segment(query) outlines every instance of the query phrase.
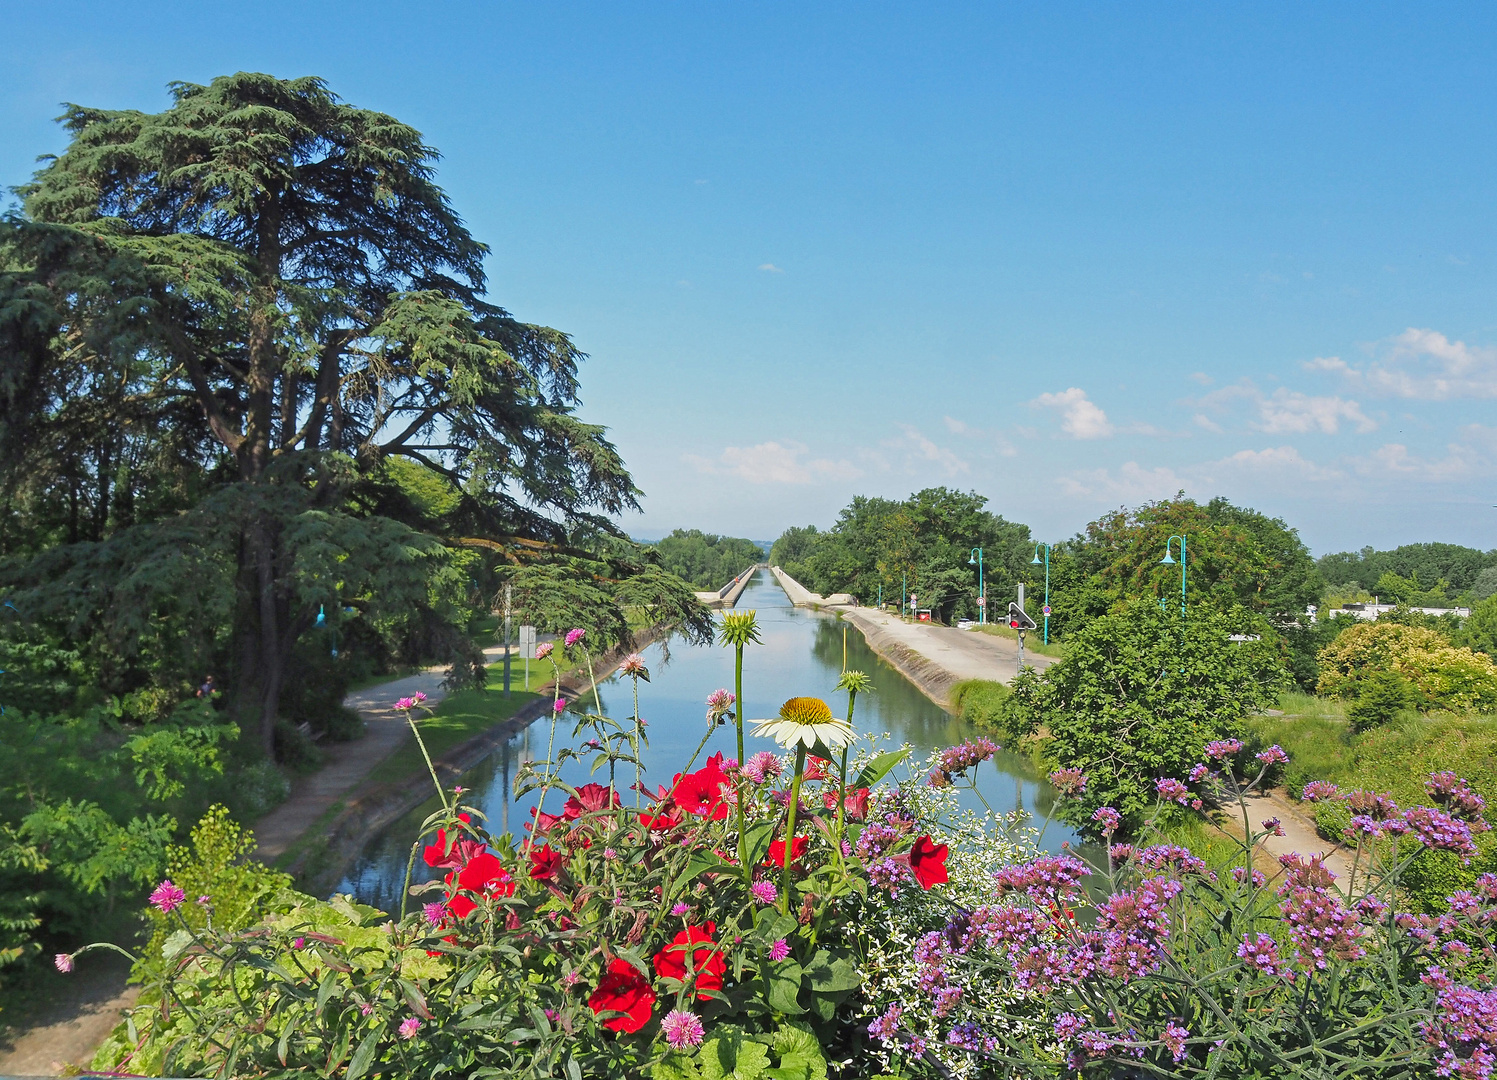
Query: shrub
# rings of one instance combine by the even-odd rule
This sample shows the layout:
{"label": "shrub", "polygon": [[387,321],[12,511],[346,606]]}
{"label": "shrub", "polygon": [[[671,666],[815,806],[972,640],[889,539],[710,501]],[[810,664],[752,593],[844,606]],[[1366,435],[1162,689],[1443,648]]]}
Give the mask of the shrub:
{"label": "shrub", "polygon": [[1352,812],[1342,801],[1326,801],[1316,805],[1314,811],[1314,822],[1316,834],[1323,839],[1336,843],[1342,842],[1345,832],[1351,825]]}
{"label": "shrub", "polygon": [[321,752],[308,733],[299,726],[283,720],[277,723],[275,729],[275,757],[288,769],[297,773],[309,773],[320,767],[323,759]]}
{"label": "shrub", "polygon": [[1401,712],[1416,707],[1416,696],[1410,681],[1396,670],[1373,671],[1358,682],[1356,700],[1348,707],[1347,716],[1354,729],[1359,732],[1387,723]]}
{"label": "shrub", "polygon": [[1042,735],[1041,754],[1052,768],[1079,768],[1090,780],[1081,797],[1062,803],[1062,812],[1073,824],[1092,829],[1091,814],[1104,805],[1119,811],[1130,829],[1154,803],[1154,782],[1157,777],[1184,777],[1206,742],[1240,732],[1245,713],[1271,705],[1288,682],[1271,637],[1234,643],[1228,639],[1247,624],[1201,607],[1183,617],[1152,602],[1138,602],[1093,620],[1068,636],[1066,658],[1037,675],[1027,670],[1015,681],[1010,709],[1021,734]]}
{"label": "shrub", "polygon": [[1376,672],[1395,671],[1407,678],[1419,695],[1421,707],[1455,710],[1497,711],[1497,667],[1489,656],[1451,645],[1445,637],[1433,629],[1380,620],[1351,627],[1320,652],[1320,692],[1350,698]]}
{"label": "shrub", "polygon": [[1001,732],[1004,738],[1012,737],[1004,729],[1004,708],[1012,695],[1005,684],[995,681],[973,679],[954,684],[950,693],[951,703],[961,718],[976,729],[988,732]]}
{"label": "shrub", "polygon": [[287,799],[290,793],[290,781],[273,762],[262,760],[245,766],[232,778],[230,800],[234,813],[242,819],[251,820],[260,817]]}

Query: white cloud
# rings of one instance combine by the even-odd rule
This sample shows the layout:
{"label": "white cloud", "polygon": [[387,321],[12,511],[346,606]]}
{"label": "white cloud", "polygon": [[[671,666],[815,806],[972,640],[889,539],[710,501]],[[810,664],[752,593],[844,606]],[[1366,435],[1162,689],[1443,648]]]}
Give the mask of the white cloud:
{"label": "white cloud", "polygon": [[962,421],[948,415],[943,417],[943,422],[949,431],[955,434],[964,434],[969,430],[968,425]]}
{"label": "white cloud", "polygon": [[1303,365],[1310,370],[1333,373],[1374,393],[1407,399],[1442,400],[1497,397],[1497,348],[1468,345],[1460,341],[1452,341],[1439,331],[1410,327],[1400,334],[1377,345],[1374,358],[1365,368],[1356,368],[1338,357],[1316,358]]}
{"label": "white cloud", "polygon": [[[912,425],[899,424],[902,434],[895,438],[884,440],[879,445],[904,456],[904,472],[914,472],[923,463],[934,464],[944,475],[953,476],[970,472],[970,464],[952,451],[937,444]],[[879,459],[888,462],[882,455],[878,455]]]}
{"label": "white cloud", "polygon": [[951,433],[980,443],[990,443],[1000,456],[1007,457],[1016,456],[1018,451],[1004,433],[993,429],[978,428],[952,416],[946,415],[942,417],[945,428]]}
{"label": "white cloud", "polygon": [[1355,425],[1357,432],[1366,433],[1375,429],[1378,425],[1364,413],[1357,402],[1336,396],[1312,396],[1280,387],[1270,396],[1258,400],[1259,420],[1255,426],[1260,430],[1272,434],[1318,431],[1327,434],[1337,434],[1342,420]]}
{"label": "white cloud", "polygon": [[1172,497],[1187,486],[1179,474],[1167,467],[1145,469],[1135,461],[1129,461],[1119,468],[1116,475],[1106,469],[1092,470],[1059,479],[1065,493],[1075,496],[1102,497],[1107,499],[1133,503]]}
{"label": "white cloud", "polygon": [[784,270],[771,263],[760,264],[758,268],[759,270],[778,274],[783,274]]}
{"label": "white cloud", "polygon": [[1287,473],[1304,480],[1327,480],[1336,479],[1344,475],[1339,470],[1321,467],[1303,457],[1297,449],[1288,445],[1260,450],[1244,449],[1205,467],[1203,471],[1209,473],[1217,471],[1263,473]]}
{"label": "white cloud", "polygon": [[1344,421],[1363,434],[1376,429],[1377,423],[1365,413],[1358,402],[1338,396],[1314,396],[1280,387],[1266,395],[1250,380],[1245,378],[1237,383],[1208,393],[1194,403],[1206,410],[1197,415],[1195,422],[1208,430],[1222,430],[1205,412],[1223,413],[1235,407],[1236,402],[1247,401],[1258,415],[1247,424],[1251,428],[1271,434],[1283,434],[1317,432],[1336,435]]}
{"label": "white cloud", "polygon": [[809,484],[821,481],[854,479],[862,475],[862,471],[847,461],[822,458],[804,459],[809,449],[803,444],[790,439],[785,442],[771,441],[748,447],[726,447],[717,459],[709,459],[694,455],[685,455],[683,459],[701,472],[713,475],[732,475],[753,484]]}
{"label": "white cloud", "polygon": [[1084,390],[1073,387],[1059,393],[1045,393],[1036,398],[1032,404],[1059,410],[1062,416],[1061,429],[1075,439],[1095,439],[1111,436],[1115,430],[1104,411],[1089,400]]}
{"label": "white cloud", "polygon": [[1400,477],[1430,484],[1447,483],[1477,477],[1490,477],[1497,474],[1497,428],[1472,423],[1461,430],[1459,439],[1446,444],[1444,457],[1431,457],[1415,454],[1403,443],[1387,443],[1365,456],[1352,459],[1349,464],[1364,476],[1376,478]]}
{"label": "white cloud", "polygon": [[1202,413],[1196,413],[1193,418],[1193,422],[1198,426],[1212,433],[1223,433],[1225,429],[1221,425]]}

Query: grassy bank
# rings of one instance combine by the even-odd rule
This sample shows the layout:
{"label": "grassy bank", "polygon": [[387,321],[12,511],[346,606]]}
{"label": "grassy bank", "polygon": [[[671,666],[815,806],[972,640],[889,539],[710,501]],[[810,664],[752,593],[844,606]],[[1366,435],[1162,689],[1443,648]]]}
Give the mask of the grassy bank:
{"label": "grassy bank", "polygon": [[[1039,631],[1031,631],[1026,633],[1024,648],[1028,652],[1058,659],[1064,657],[1064,647],[1057,642],[1043,643]],[[976,631],[1017,641],[1018,632],[1004,623],[994,624],[990,623],[971,627]]]}
{"label": "grassy bank", "polygon": [[1420,716],[1409,712],[1385,725],[1359,734],[1352,731],[1341,702],[1291,693],[1283,698],[1284,717],[1260,716],[1249,719],[1249,727],[1263,742],[1280,744],[1291,757],[1284,781],[1291,795],[1297,798],[1306,782],[1316,779],[1329,780],[1344,788],[1366,788],[1389,792],[1400,805],[1428,804],[1424,783],[1431,772],[1449,769],[1466,778],[1490,806],[1497,807],[1497,718],[1471,715]]}
{"label": "grassy bank", "polygon": [[[523,671],[512,671],[512,693],[505,698],[502,688],[502,667],[490,665],[490,684],[484,690],[462,690],[449,695],[438,704],[432,716],[418,721],[423,740],[433,758],[504,721],[542,695],[522,689]],[[424,771],[426,767],[413,738],[408,738],[401,747],[373,770],[365,783],[373,785],[399,781],[413,773]],[[531,685],[537,689],[543,684],[536,665],[532,664]]]}

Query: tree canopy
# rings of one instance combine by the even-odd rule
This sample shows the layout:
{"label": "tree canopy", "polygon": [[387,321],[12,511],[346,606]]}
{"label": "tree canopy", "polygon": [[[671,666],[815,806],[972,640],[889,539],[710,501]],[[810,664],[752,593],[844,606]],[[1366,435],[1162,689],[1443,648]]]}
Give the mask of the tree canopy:
{"label": "tree canopy", "polygon": [[[149,602],[121,604],[142,565],[190,532],[208,580],[227,580],[224,654],[237,718],[260,731],[268,749],[290,657],[321,611],[355,611],[373,591],[401,597],[443,620],[461,582],[433,586],[432,567],[474,567],[450,551],[467,547],[513,565],[570,544],[579,531],[611,534],[609,516],[636,505],[633,482],[602,429],[577,418],[579,351],[565,333],[521,322],[484,297],[484,245],[471,236],[435,180],[436,151],[408,124],[341,101],[321,80],[240,73],[202,85],[173,84],[171,107],[157,114],[69,106],[63,118],[71,144],[20,190],[23,210],[5,221],[0,251],[0,478],[7,497],[0,543],[12,555],[36,555],[59,543],[104,545],[49,557],[80,569],[71,577],[22,567],[16,604],[61,632],[99,634],[112,618],[123,634],[157,616]],[[447,482],[440,512],[398,494],[388,463],[403,458]],[[76,605],[23,590],[65,580],[87,589]],[[416,533],[435,517],[444,525],[437,547]],[[163,581],[183,579],[157,559]]]}
{"label": "tree canopy", "polygon": [[660,561],[661,566],[703,590],[714,590],[722,587],[750,566],[764,561],[764,552],[751,540],[706,533],[696,529],[676,529],[652,546]]}
{"label": "tree canopy", "polygon": [[[1486,551],[1454,544],[1434,542],[1403,545],[1389,550],[1376,550],[1369,545],[1356,552],[1329,553],[1320,557],[1315,564],[1328,585],[1339,587],[1354,587],[1399,602],[1414,603],[1414,599],[1403,599],[1404,594],[1421,589],[1432,590],[1442,581],[1451,598],[1473,589],[1483,571],[1497,568],[1497,550]],[[1413,583],[1413,590],[1398,580]]]}

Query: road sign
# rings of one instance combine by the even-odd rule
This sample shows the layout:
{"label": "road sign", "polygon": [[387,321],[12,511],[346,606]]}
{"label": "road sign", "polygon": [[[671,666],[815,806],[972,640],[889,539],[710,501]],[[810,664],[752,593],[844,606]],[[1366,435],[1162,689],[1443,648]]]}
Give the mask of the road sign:
{"label": "road sign", "polygon": [[985,606],[985,597],[979,596],[976,602],[978,606]]}
{"label": "road sign", "polygon": [[519,627],[519,644],[521,657],[528,660],[535,659],[537,645],[536,634],[536,627],[523,625]]}
{"label": "road sign", "polygon": [[1037,625],[1033,619],[1015,602],[1010,602],[1008,609],[1008,620],[1011,628],[1019,630],[1028,630],[1035,629]]}
{"label": "road sign", "polygon": [[1047,617],[1052,614],[1052,609],[1050,605],[1047,604],[1042,606],[1042,614]]}

